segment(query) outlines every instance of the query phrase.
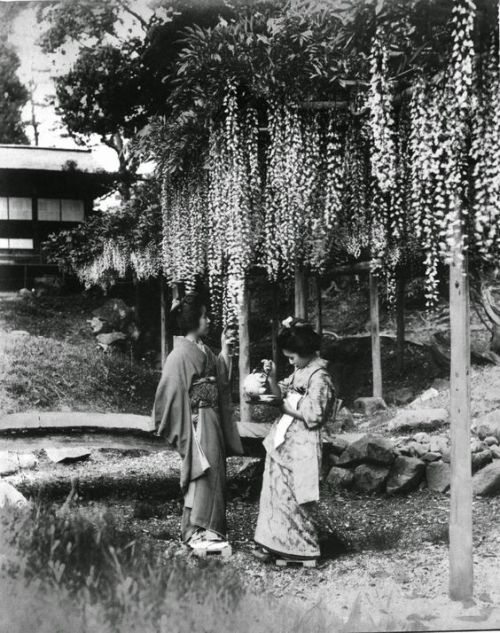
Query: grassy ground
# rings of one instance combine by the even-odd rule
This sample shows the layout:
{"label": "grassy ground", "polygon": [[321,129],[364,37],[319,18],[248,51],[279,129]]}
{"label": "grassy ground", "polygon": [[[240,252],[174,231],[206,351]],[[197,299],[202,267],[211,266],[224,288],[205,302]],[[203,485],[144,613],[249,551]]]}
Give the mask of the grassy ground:
{"label": "grassy ground", "polygon": [[110,411],[146,414],[150,412],[158,377],[146,364],[131,360],[130,356],[117,352],[105,353],[98,348],[86,320],[91,318],[91,311],[96,305],[80,297],[44,298],[33,301],[12,296],[3,298],[0,302],[0,414],[30,409],[98,411]]}
{"label": "grassy ground", "polygon": [[[280,570],[253,560],[250,550],[258,508],[255,491],[233,476],[241,463],[230,459],[228,525],[236,554],[225,564],[204,565],[186,556],[178,541],[181,513],[177,484],[178,463],[172,453],[154,455],[98,451],[87,462],[71,465],[50,465],[41,453],[38,470],[17,475],[10,480],[40,500],[40,508],[18,532],[33,536],[16,545],[13,556],[21,557],[7,575],[0,573],[0,633],[20,633],[29,630],[71,633],[92,631],[149,632],[225,631],[319,631],[463,628],[500,626],[498,579],[500,531],[498,525],[499,499],[477,500],[474,505],[474,526],[476,587],[474,603],[454,604],[447,599],[447,496],[421,491],[406,497],[386,498],[322,491],[320,521],[324,558],[319,570]],[[149,412],[158,375],[121,354],[108,355],[97,349],[86,322],[94,305],[83,299],[45,299],[32,304],[13,297],[0,301],[0,412],[35,408],[107,411]],[[499,370],[474,370],[473,381],[473,410],[478,414],[500,405],[498,388]],[[76,567],[74,551],[80,564],[102,559],[106,585],[99,584],[86,568],[77,579],[68,570]],[[78,478],[81,496],[65,515],[61,506],[73,478]],[[95,537],[92,527],[106,516],[116,528],[105,537]],[[23,573],[38,581],[25,585]],[[26,330],[28,334],[11,334],[12,330]],[[446,403],[446,395],[432,405]],[[58,499],[51,511],[49,499]]]}

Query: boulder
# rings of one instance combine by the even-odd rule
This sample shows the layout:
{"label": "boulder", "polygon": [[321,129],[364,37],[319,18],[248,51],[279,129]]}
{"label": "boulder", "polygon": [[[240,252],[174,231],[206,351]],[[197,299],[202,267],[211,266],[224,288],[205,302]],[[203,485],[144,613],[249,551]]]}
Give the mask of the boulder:
{"label": "boulder", "polygon": [[493,436],[489,436],[484,439],[485,444],[491,447],[491,446],[495,445],[498,446],[499,442],[497,438]]}
{"label": "boulder", "polygon": [[123,332],[116,332],[105,333],[97,335],[97,339],[99,346],[106,350],[111,346],[116,343],[127,339],[127,337]]}
{"label": "boulder", "polygon": [[7,506],[23,507],[28,505],[28,500],[13,486],[9,483],[4,481],[0,481],[0,508],[3,508]]}
{"label": "boulder", "polygon": [[338,489],[348,489],[352,487],[354,482],[354,476],[353,472],[348,469],[340,468],[333,466],[329,471],[326,478],[326,482],[330,487]]}
{"label": "boulder", "polygon": [[354,486],[358,491],[368,493],[381,492],[384,488],[385,482],[389,474],[389,469],[387,466],[383,466],[376,464],[360,464],[354,471]]}
{"label": "boulder", "polygon": [[490,451],[494,459],[500,459],[500,447],[496,445],[492,445],[491,447],[490,445]]}
{"label": "boulder", "polygon": [[34,298],[32,291],[27,288],[23,288],[18,291],[18,295],[22,298],[25,298],[30,299]]}
{"label": "boulder", "polygon": [[444,392],[450,389],[450,382],[448,379],[440,378],[436,378],[433,382],[431,386],[431,387],[439,392]]}
{"label": "boulder", "polygon": [[483,450],[484,450],[485,446],[483,442],[477,438],[471,438],[470,445],[472,454],[473,453],[477,453]]}
{"label": "boulder", "polygon": [[486,449],[481,451],[473,453],[471,458],[472,472],[474,473],[483,468],[488,464],[492,462],[493,455],[490,449]]}
{"label": "boulder", "polygon": [[360,397],[355,400],[353,404],[354,411],[361,414],[366,415],[372,415],[379,411],[387,409],[387,405],[383,399],[378,397]]}
{"label": "boulder", "polygon": [[414,441],[423,444],[429,444],[430,442],[431,437],[428,433],[424,432],[419,432],[414,435]]}
{"label": "boulder", "polygon": [[494,437],[500,440],[500,409],[496,409],[485,415],[480,417],[476,422],[477,426],[477,434],[481,440],[487,437]]}
{"label": "boulder", "polygon": [[426,409],[423,408],[419,409],[408,409],[400,411],[389,423],[389,430],[394,431],[401,431],[420,430],[433,431],[445,425],[449,420],[449,416],[447,410],[443,408],[432,408]]}
{"label": "boulder", "polygon": [[433,462],[437,461],[441,458],[441,454],[436,452],[433,452],[429,451],[422,456],[422,460],[425,462]]}
{"label": "boulder", "polygon": [[68,463],[87,459],[91,453],[89,449],[82,447],[70,447],[66,448],[48,448],[44,450],[49,460],[55,463]]}
{"label": "boulder", "polygon": [[414,397],[414,392],[412,388],[407,387],[403,387],[396,390],[390,394],[390,401],[396,405],[405,405],[412,401]]}
{"label": "boulder", "polygon": [[390,465],[393,461],[395,456],[394,451],[394,446],[391,440],[379,436],[369,435],[365,435],[348,446],[341,455],[337,465],[345,466],[354,465],[364,462],[386,465]]}
{"label": "boulder", "polygon": [[407,453],[412,456],[421,458],[430,450],[429,444],[424,445],[416,441],[412,441],[407,446]]}
{"label": "boulder", "polygon": [[451,469],[449,464],[440,461],[427,464],[426,469],[426,477],[428,488],[431,490],[439,492],[444,492],[450,488],[451,476]]}
{"label": "boulder", "polygon": [[473,491],[475,495],[490,496],[500,494],[500,461],[496,460],[479,471],[472,478]]}
{"label": "boulder", "polygon": [[431,436],[429,446],[431,452],[441,453],[449,449],[449,442],[447,438],[443,436]]}
{"label": "boulder", "polygon": [[93,316],[108,323],[111,329],[116,330],[120,330],[129,322],[133,319],[134,312],[122,299],[114,298],[115,299],[110,299],[102,306],[92,311]]}
{"label": "boulder", "polygon": [[13,453],[10,458],[17,464],[20,469],[34,469],[37,465],[38,461],[36,457],[33,453]]}
{"label": "boulder", "polygon": [[338,435],[334,435],[328,438],[328,447],[329,451],[335,455],[340,456],[349,445],[349,441],[343,437]]}
{"label": "boulder", "polygon": [[9,336],[18,337],[29,337],[30,335],[31,334],[27,331],[23,330],[12,330],[8,332]]}
{"label": "boulder", "polygon": [[393,494],[408,492],[416,490],[423,479],[425,475],[425,464],[422,460],[412,457],[399,456],[395,460],[391,468],[387,482],[386,489],[388,493]]}
{"label": "boulder", "polygon": [[335,432],[346,431],[351,431],[355,429],[356,425],[354,417],[349,409],[345,407],[341,407],[343,408],[338,412],[335,420],[333,423],[333,427]]}
{"label": "boulder", "polygon": [[19,470],[19,466],[10,454],[3,451],[0,455],[0,476],[6,476],[14,474]]}
{"label": "boulder", "polygon": [[440,395],[437,389],[431,387],[420,394],[410,405],[413,408],[421,408],[422,404]]}
{"label": "boulder", "polygon": [[93,334],[97,335],[103,333],[108,333],[111,328],[110,324],[106,321],[98,317],[94,317],[86,322],[90,324]]}

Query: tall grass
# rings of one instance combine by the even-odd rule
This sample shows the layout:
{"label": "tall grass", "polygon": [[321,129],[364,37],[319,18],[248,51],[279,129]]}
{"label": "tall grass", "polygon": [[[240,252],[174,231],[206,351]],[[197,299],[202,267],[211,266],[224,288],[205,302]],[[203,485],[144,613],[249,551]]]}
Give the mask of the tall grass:
{"label": "tall grass", "polygon": [[235,568],[216,562],[205,562],[190,558],[175,546],[160,554],[149,545],[128,541],[127,536],[118,531],[110,514],[98,513],[88,519],[77,510],[63,511],[56,507],[35,506],[27,510],[4,513],[1,519],[0,633],[118,633],[266,633],[271,630],[276,633],[311,631],[320,633],[343,631],[395,630],[403,628],[388,617],[376,624],[356,603],[346,623],[322,604],[312,604],[307,607],[254,594],[247,588]]}

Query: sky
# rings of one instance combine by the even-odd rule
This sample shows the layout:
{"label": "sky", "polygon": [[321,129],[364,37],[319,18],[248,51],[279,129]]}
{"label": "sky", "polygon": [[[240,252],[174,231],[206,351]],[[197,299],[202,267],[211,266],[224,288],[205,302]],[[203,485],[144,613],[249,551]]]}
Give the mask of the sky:
{"label": "sky", "polygon": [[[37,42],[44,29],[43,25],[38,24],[36,16],[38,3],[27,0],[0,0],[1,4],[11,4],[15,2],[20,5],[19,11],[8,28],[8,40],[15,47],[21,63],[18,74],[22,82],[27,86],[33,81],[34,102],[41,105],[36,106],[36,118],[39,123],[39,146],[77,148],[74,141],[68,136],[53,106],[46,105],[47,98],[53,97],[55,91],[53,77],[68,71],[77,54],[78,46],[74,44],[65,45],[65,54],[48,55],[42,52]],[[104,169],[115,170],[118,165],[116,152],[101,143],[98,138],[92,138],[88,146],[92,148],[98,161]],[[134,3],[142,14],[148,12],[148,0],[136,0]],[[31,120],[31,106],[28,102],[23,112],[24,120]],[[25,131],[34,145],[33,127],[28,125]],[[137,28],[135,24],[126,20],[122,28]]]}

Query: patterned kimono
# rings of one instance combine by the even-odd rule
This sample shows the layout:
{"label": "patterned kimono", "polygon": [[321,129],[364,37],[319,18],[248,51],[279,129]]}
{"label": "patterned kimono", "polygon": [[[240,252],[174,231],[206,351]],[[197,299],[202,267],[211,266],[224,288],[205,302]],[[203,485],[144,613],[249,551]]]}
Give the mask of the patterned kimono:
{"label": "patterned kimono", "polygon": [[264,443],[267,453],[255,538],[257,544],[284,556],[306,558],[316,558],[320,555],[317,531],[310,504],[319,500],[319,487],[321,456],[321,427],[331,414],[334,403],[334,391],[331,377],[327,370],[327,362],[316,357],[306,367],[296,370],[281,386],[284,398],[289,394],[298,394],[300,398],[297,408],[306,422],[295,418],[286,430],[283,443],[279,444],[280,420],[275,422]]}
{"label": "patterned kimono", "polygon": [[182,539],[187,542],[197,529],[211,530],[222,538],[226,538],[226,456],[242,454],[243,450],[236,426],[232,419],[231,397],[228,368],[222,355],[216,356],[208,347],[180,337],[166,360],[156,394],[153,412],[153,418],[158,434],[164,436],[168,443],[179,452],[182,459],[181,476],[181,489],[184,495],[184,511],[182,521]]}

